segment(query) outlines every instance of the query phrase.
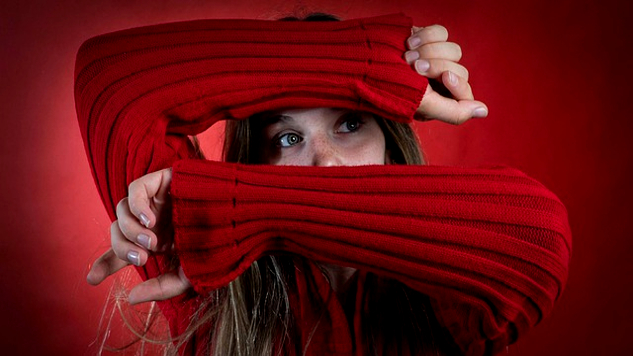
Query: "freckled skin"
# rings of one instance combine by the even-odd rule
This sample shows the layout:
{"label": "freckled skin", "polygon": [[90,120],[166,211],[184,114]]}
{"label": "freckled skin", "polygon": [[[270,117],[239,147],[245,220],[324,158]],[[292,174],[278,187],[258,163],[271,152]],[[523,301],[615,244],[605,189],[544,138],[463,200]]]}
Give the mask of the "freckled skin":
{"label": "freckled skin", "polygon": [[[348,166],[385,164],[386,160],[384,133],[370,114],[359,114],[343,109],[318,108],[314,109],[296,109],[279,111],[274,115],[281,115],[285,118],[269,125],[264,128],[263,163],[275,165],[322,166]],[[278,144],[279,138],[286,134],[292,135],[292,138],[300,141],[283,147]],[[354,130],[350,130],[351,127],[358,127]]]}

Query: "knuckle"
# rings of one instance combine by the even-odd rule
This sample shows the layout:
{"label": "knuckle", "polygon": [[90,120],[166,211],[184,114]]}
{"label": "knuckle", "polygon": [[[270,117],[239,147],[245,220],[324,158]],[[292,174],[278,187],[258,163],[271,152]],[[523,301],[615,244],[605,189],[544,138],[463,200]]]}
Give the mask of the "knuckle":
{"label": "knuckle", "polygon": [[132,211],[133,212],[137,204],[136,204],[138,189],[138,182],[137,184],[136,181],[130,184],[128,188],[128,198],[129,196],[127,203],[129,207],[130,211]]}
{"label": "knuckle", "polygon": [[121,220],[117,220],[111,224],[110,232],[111,236],[111,248],[114,253],[119,259],[126,260],[126,253],[124,250],[126,247],[125,239],[127,239],[121,227],[122,225],[120,221]]}
{"label": "knuckle", "polygon": [[116,237],[115,236],[116,233],[117,235],[119,228],[119,220],[115,220],[115,221],[111,223],[110,228],[110,233],[112,238]]}
{"label": "knuckle", "polygon": [[117,222],[115,221],[111,226],[110,232],[111,238],[111,247],[113,251],[117,256],[118,257],[120,257],[120,252],[118,248],[119,246],[120,232],[119,227]]}
{"label": "knuckle", "polygon": [[448,32],[444,26],[437,24],[435,24],[430,26],[426,27],[426,34],[428,38],[433,40],[434,41],[446,41],[448,37]]}
{"label": "knuckle", "polygon": [[137,190],[138,182],[137,180],[133,180],[128,186],[128,193],[134,191],[136,188]]}
{"label": "knuckle", "polygon": [[137,185],[129,190],[128,193],[129,198],[127,202],[128,204],[129,210],[132,214],[136,215],[140,212],[143,205],[146,201],[146,199],[143,194],[144,188],[142,185]]}
{"label": "knuckle", "polygon": [[447,70],[447,64],[444,60],[438,59],[429,59],[430,66],[429,71],[429,75],[433,77],[437,77],[441,75],[441,73],[442,73]]}
{"label": "knuckle", "polygon": [[448,37],[448,30],[444,26],[437,24],[435,26],[434,24],[434,29],[437,33],[438,37],[443,38],[445,41]]}
{"label": "knuckle", "polygon": [[422,44],[426,44],[434,42],[434,32],[432,26],[431,26],[420,29],[416,34],[416,35],[422,42]]}
{"label": "knuckle", "polygon": [[126,197],[119,201],[116,207],[117,215],[118,216],[123,209],[125,209],[128,205],[128,198]]}
{"label": "knuckle", "polygon": [[113,245],[113,252],[116,257],[121,260],[127,261],[126,254],[123,250],[116,248]]}
{"label": "knuckle", "polygon": [[131,225],[128,219],[122,218],[118,220],[118,224],[119,230],[122,235],[127,238],[130,233],[131,229]]}
{"label": "knuckle", "polygon": [[421,46],[417,49],[419,53],[421,59],[431,59],[435,57],[433,54],[433,46],[428,44],[427,45],[423,45]]}
{"label": "knuckle", "polygon": [[139,206],[138,202],[134,199],[132,199],[128,201],[128,208],[131,214],[132,213],[133,215],[137,215],[137,214],[139,210]]}

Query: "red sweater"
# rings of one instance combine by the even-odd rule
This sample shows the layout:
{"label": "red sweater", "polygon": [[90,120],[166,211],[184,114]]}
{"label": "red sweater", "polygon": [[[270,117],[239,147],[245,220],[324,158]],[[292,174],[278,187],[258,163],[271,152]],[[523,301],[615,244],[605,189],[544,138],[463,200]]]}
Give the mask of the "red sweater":
{"label": "red sweater", "polygon": [[[402,60],[412,20],[394,15],[375,18],[323,23],[279,22],[244,20],[211,20],[159,25],[122,31],[93,38],[82,45],[77,56],[75,79],[76,108],[87,153],[99,191],[110,217],[115,220],[115,207],[131,181],[147,173],[174,165],[172,189],[176,243],[184,270],[199,293],[225,285],[262,255],[281,252],[301,255],[314,260],[353,267],[394,278],[434,298],[434,312],[469,356],[498,351],[548,314],[564,288],[571,250],[571,240],[565,209],[552,193],[516,170],[497,168],[481,169],[399,166],[316,168],[250,166],[180,159],[196,155],[186,135],[199,134],[219,119],[242,119],[262,111],[291,107],[337,107],[368,111],[393,120],[411,121],[427,82]],[[326,343],[324,350],[308,349],[316,355],[329,348],[337,355],[363,351],[352,345],[360,329],[349,326],[341,306],[329,305],[330,327],[320,328],[316,339]],[[160,303],[174,336],[183,332],[197,300],[182,296]],[[166,261],[159,255],[138,270],[143,278],[155,277],[166,269]],[[329,289],[324,278],[318,279],[319,290]],[[298,293],[299,304],[311,296]]]}

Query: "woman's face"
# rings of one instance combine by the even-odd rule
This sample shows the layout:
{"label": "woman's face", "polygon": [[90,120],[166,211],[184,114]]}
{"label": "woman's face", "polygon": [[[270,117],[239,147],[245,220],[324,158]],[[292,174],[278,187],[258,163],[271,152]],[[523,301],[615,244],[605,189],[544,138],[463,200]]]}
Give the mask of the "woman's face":
{"label": "woman's face", "polygon": [[374,118],[368,114],[343,109],[321,108],[312,109],[294,109],[275,112],[267,121],[262,133],[262,163],[276,165],[319,166],[338,166],[381,165],[387,163],[387,159],[384,134]]}

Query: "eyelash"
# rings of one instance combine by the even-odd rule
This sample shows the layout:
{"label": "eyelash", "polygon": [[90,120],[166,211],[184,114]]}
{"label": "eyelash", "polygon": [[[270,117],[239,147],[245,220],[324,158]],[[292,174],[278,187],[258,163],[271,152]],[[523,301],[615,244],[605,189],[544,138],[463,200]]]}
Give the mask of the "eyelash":
{"label": "eyelash", "polygon": [[[361,116],[354,113],[346,116],[342,118],[343,120],[339,126],[336,132],[339,133],[346,134],[353,133],[359,130],[365,123]],[[273,141],[276,147],[284,148],[291,147],[303,141],[302,137],[296,133],[291,132],[278,136]],[[354,128],[350,128],[350,123],[356,124]],[[293,143],[289,140],[296,137],[296,141]],[[345,125],[345,131],[341,131],[341,129],[339,129]]]}
{"label": "eyelash", "polygon": [[[290,147],[299,143],[303,141],[303,138],[297,134],[292,132],[281,135],[274,140],[276,146],[281,148]],[[290,137],[296,137],[297,139],[296,143],[291,143],[288,141]],[[284,144],[283,142],[285,139],[286,143]]]}
{"label": "eyelash", "polygon": [[[359,130],[364,124],[365,123],[363,120],[361,115],[356,114],[353,114],[349,115],[345,115],[348,117],[344,117],[344,120],[339,127],[339,131],[337,132],[346,133],[352,133]],[[348,127],[351,122],[356,124],[356,127],[352,129]],[[340,131],[340,127],[344,126],[345,124],[347,131]]]}

